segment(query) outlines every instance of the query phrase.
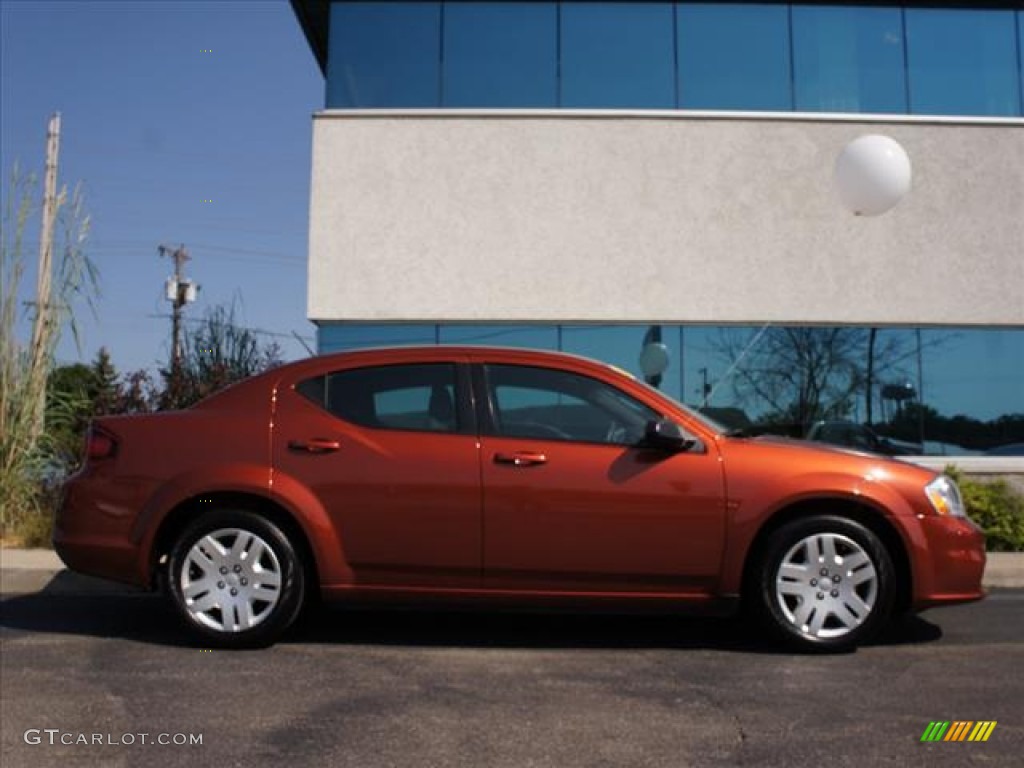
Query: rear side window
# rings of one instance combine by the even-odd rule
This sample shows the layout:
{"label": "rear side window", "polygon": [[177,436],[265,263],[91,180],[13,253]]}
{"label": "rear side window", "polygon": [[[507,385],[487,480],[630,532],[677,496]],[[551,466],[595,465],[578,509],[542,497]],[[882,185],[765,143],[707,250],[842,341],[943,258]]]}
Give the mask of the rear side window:
{"label": "rear side window", "polygon": [[456,367],[453,363],[435,364],[392,365],[354,369],[334,372],[302,381],[295,388],[297,392],[336,417],[357,425],[371,428],[439,432],[458,432],[461,427],[457,406]]}

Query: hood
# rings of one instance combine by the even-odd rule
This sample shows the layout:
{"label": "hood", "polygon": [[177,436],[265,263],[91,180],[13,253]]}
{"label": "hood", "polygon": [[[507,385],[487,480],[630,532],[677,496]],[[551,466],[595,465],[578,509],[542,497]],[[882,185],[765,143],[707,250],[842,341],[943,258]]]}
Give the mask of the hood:
{"label": "hood", "polygon": [[796,469],[796,465],[806,465],[801,467],[830,473],[881,478],[900,479],[924,485],[939,472],[887,455],[860,451],[849,448],[799,439],[764,435],[755,437],[718,437],[719,446],[724,456],[736,451],[762,453],[765,461],[781,462],[786,467]]}

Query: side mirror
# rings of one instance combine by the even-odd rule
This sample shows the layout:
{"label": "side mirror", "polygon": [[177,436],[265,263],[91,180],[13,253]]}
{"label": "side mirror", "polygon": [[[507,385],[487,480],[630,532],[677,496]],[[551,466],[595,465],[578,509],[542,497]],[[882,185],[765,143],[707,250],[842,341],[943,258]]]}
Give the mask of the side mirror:
{"label": "side mirror", "polygon": [[650,421],[646,424],[644,443],[653,448],[674,452],[681,452],[690,449],[695,443],[694,439],[689,438],[675,422],[665,419]]}

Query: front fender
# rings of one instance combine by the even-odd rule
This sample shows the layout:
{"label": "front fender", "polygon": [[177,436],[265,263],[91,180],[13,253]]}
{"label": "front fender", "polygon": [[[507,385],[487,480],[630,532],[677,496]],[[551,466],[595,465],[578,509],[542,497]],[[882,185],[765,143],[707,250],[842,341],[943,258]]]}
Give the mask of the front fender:
{"label": "front fender", "polygon": [[[723,594],[737,594],[741,588],[744,569],[751,547],[759,532],[769,525],[787,510],[802,504],[816,503],[826,510],[830,502],[853,503],[872,511],[883,519],[912,515],[914,511],[902,494],[884,483],[884,478],[870,474],[862,477],[839,473],[814,472],[795,475],[782,479],[774,478],[770,481],[771,489],[751,483],[730,484],[728,497],[729,535],[725,549],[720,587]],[[894,525],[908,549],[916,544],[908,540],[905,526]]]}

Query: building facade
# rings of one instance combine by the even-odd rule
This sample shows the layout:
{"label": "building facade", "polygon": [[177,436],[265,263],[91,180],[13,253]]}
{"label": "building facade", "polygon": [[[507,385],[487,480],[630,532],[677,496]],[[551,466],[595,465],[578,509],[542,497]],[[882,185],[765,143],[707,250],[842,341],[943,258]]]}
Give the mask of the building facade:
{"label": "building facade", "polygon": [[[308,315],[317,326],[319,351],[395,343],[491,343],[558,349],[597,357],[649,378],[671,395],[744,425],[766,425],[798,434],[819,420],[865,425],[934,454],[1014,453],[1024,436],[1024,18],[1019,2],[825,3],[562,2],[292,2],[326,79],[325,108],[314,116]],[[910,193],[884,216],[854,216],[835,191],[835,160],[851,141],[868,133],[892,137],[907,151],[914,172]],[[654,342],[667,351],[667,365],[642,372],[639,353]]]}

